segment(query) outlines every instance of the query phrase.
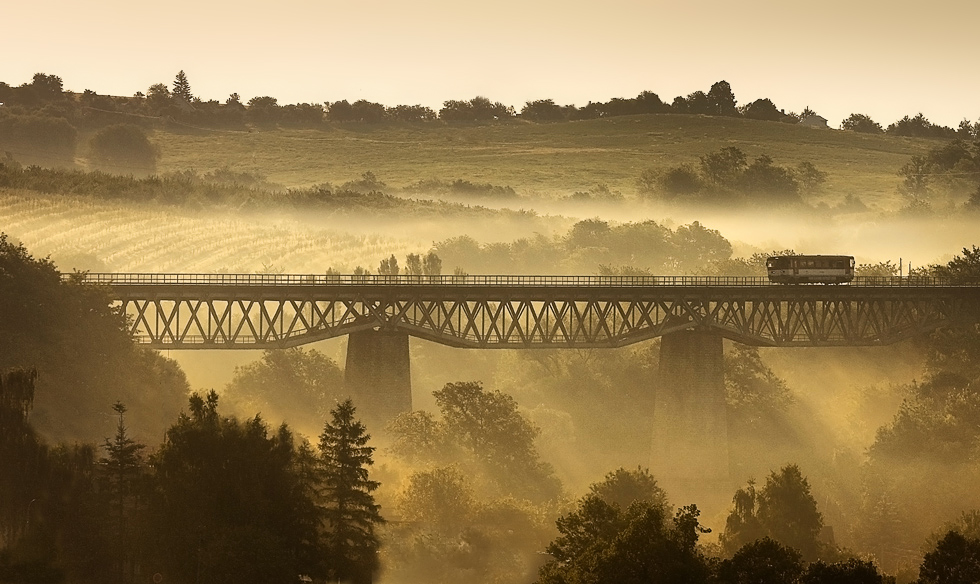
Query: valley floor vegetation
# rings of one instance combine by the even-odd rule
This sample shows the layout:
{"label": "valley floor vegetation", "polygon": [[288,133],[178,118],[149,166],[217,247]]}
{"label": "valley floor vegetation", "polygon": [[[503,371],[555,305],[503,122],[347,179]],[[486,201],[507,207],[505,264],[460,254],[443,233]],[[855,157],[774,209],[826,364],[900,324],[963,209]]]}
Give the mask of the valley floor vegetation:
{"label": "valley floor vegetation", "polygon": [[[0,287],[4,299],[1,338],[7,339],[0,392],[4,473],[0,477],[0,581],[141,581],[157,573],[174,582],[296,579],[402,582],[612,582],[974,582],[980,554],[977,446],[980,442],[980,328],[948,329],[920,339],[912,348],[927,364],[923,380],[884,392],[865,392],[855,411],[899,399],[898,412],[878,429],[865,453],[833,436],[789,385],[767,365],[758,349],[733,345],[725,357],[733,475],[764,478],[737,488],[724,518],[703,518],[697,501],[675,501],[644,466],[615,464],[635,457],[650,429],[650,388],[660,383],[652,364],[657,343],[601,355],[590,352],[518,352],[490,378],[503,391],[472,380],[446,383],[432,394],[435,411],[420,408],[370,430],[358,421],[335,362],[313,349],[266,353],[260,361],[240,369],[223,392],[191,393],[179,369],[167,359],[140,353],[127,338],[119,318],[99,291],[61,280],[55,266],[2,237]],[[966,281],[980,276],[980,248],[973,247],[950,262],[929,268],[934,275]],[[44,427],[71,431],[75,441],[50,442],[30,418],[35,411]],[[605,466],[583,496],[574,484]],[[72,396],[76,405],[66,410],[45,395]],[[101,328],[101,343],[72,341],[72,335],[90,335]],[[139,435],[165,437],[155,448],[132,436],[137,426]],[[290,427],[320,428],[314,443]],[[169,392],[142,388],[147,382],[173,388]],[[99,349],[97,357],[81,354],[75,346]],[[585,469],[580,474],[566,468],[572,459]],[[256,413],[274,405],[269,418]],[[276,427],[266,419],[291,420]]]}

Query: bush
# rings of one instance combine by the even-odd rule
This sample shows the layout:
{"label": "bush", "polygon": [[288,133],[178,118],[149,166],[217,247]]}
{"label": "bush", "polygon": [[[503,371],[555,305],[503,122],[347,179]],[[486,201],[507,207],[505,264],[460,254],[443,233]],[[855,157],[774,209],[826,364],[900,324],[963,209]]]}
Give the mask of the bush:
{"label": "bush", "polygon": [[77,140],[77,130],[64,118],[36,114],[28,115],[5,114],[0,111],[0,150],[9,150],[18,159],[26,163],[36,162],[46,164],[72,164],[75,155]]}
{"label": "bush", "polygon": [[89,144],[91,160],[101,169],[123,174],[150,174],[155,171],[156,161],[159,155],[157,149],[149,140],[143,129],[131,124],[119,124],[105,127],[94,135]]}

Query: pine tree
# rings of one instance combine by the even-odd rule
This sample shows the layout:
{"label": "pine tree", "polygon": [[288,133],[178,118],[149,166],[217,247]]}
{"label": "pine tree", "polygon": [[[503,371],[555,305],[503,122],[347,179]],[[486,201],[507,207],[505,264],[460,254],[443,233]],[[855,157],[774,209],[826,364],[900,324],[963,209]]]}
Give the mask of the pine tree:
{"label": "pine tree", "polygon": [[332,421],[326,423],[319,442],[321,480],[323,491],[324,538],[329,570],[333,579],[357,584],[370,582],[378,566],[379,539],[375,533],[375,526],[385,522],[371,493],[381,486],[379,482],[370,480],[367,467],[373,465],[373,447],[367,446],[370,435],[366,434],[365,426],[354,417],[355,408],[351,400],[347,399],[331,411]]}
{"label": "pine tree", "polygon": [[118,400],[112,407],[119,417],[115,439],[106,438],[103,447],[107,454],[99,461],[105,472],[105,481],[112,511],[114,533],[110,535],[110,540],[114,539],[118,546],[115,558],[120,582],[131,578],[133,567],[129,521],[139,512],[139,487],[143,461],[141,453],[146,446],[129,438],[124,418],[126,407]]}
{"label": "pine tree", "polygon": [[172,94],[174,97],[182,99],[189,103],[194,99],[189,82],[186,75],[183,70],[180,70],[176,76],[174,81]]}

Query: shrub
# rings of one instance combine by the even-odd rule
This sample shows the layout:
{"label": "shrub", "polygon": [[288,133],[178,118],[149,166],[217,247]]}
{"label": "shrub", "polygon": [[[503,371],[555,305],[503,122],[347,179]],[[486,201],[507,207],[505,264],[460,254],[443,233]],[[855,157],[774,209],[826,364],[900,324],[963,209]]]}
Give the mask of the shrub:
{"label": "shrub", "polygon": [[91,160],[101,169],[107,170],[122,174],[150,174],[154,171],[159,154],[156,148],[149,140],[143,129],[131,124],[118,124],[104,128],[95,134],[89,143]]}

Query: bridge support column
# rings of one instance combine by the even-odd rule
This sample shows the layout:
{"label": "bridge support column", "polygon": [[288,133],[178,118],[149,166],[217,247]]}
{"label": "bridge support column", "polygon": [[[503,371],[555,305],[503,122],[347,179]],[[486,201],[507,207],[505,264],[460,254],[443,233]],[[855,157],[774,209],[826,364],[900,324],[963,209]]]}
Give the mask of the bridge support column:
{"label": "bridge support column", "polygon": [[409,351],[409,336],[402,332],[369,330],[351,333],[348,338],[345,374],[345,383],[358,410],[358,415],[366,424],[370,433],[376,434],[380,427],[398,414],[412,409]]}
{"label": "bridge support column", "polygon": [[663,336],[660,355],[659,379],[655,403],[651,460],[651,469],[676,506],[698,503],[699,508],[713,514],[725,509],[730,498],[728,431],[723,368],[723,338],[718,334],[702,331],[683,331]]}

